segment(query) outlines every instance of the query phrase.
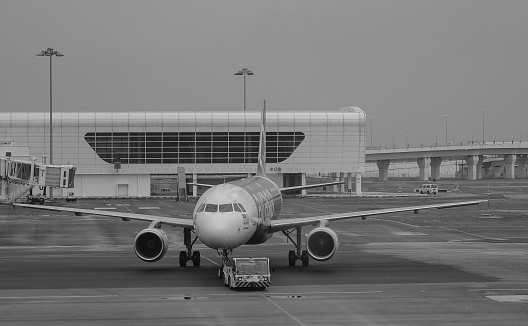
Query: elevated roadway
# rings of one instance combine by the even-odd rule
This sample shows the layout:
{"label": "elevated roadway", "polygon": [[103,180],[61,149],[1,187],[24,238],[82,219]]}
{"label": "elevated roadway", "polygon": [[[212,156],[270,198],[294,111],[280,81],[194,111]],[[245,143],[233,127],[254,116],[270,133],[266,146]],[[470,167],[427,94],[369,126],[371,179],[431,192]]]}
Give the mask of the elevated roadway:
{"label": "elevated roadway", "polygon": [[400,160],[416,160],[420,171],[420,180],[428,180],[429,174],[427,170],[429,164],[431,178],[440,179],[440,170],[441,162],[448,158],[465,159],[468,169],[468,180],[473,180],[482,179],[483,175],[483,164],[485,156],[489,156],[504,157],[505,177],[509,179],[521,178],[526,176],[528,158],[528,142],[508,142],[502,143],[488,142],[461,146],[446,146],[424,147],[412,148],[414,147],[373,150],[366,150],[366,162],[376,162],[379,170],[379,177],[380,181],[386,181],[388,178],[388,171],[391,161]]}

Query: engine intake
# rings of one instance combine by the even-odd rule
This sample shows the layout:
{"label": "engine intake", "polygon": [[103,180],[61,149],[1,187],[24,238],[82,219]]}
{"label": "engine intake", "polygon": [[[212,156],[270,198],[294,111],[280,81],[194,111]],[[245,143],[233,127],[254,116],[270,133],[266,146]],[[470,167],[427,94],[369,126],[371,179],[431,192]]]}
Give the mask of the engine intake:
{"label": "engine intake", "polygon": [[337,249],[338,245],[338,239],[337,235],[334,230],[327,227],[317,227],[312,230],[308,235],[306,241],[306,247],[310,256],[314,259],[318,261],[324,261],[328,260],[333,256]]}
{"label": "engine intake", "polygon": [[166,253],[168,249],[169,242],[167,234],[163,230],[156,228],[148,228],[139,232],[135,238],[134,243],[134,247],[136,255],[142,260],[148,262],[155,262],[161,259]]}

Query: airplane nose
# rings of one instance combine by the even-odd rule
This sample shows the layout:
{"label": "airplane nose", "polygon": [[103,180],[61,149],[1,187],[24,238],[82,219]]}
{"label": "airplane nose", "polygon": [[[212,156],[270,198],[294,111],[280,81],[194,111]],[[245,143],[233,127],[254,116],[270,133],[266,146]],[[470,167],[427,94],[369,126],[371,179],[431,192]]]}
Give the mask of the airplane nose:
{"label": "airplane nose", "polygon": [[238,240],[236,236],[237,228],[235,217],[230,214],[215,213],[211,214],[205,213],[197,215],[196,222],[200,240],[207,246],[211,248],[222,249],[229,249],[239,245],[241,245],[236,243]]}

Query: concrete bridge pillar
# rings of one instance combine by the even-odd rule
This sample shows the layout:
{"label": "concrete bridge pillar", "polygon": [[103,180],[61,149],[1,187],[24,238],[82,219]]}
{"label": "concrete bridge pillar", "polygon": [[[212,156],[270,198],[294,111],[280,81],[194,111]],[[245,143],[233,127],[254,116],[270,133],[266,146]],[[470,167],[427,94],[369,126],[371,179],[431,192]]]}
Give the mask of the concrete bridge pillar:
{"label": "concrete bridge pillar", "polygon": [[440,157],[433,157],[430,159],[431,173],[431,177],[436,180],[439,180],[440,178],[440,167],[442,160],[442,158]]}
{"label": "concrete bridge pillar", "polygon": [[356,195],[358,196],[362,196],[362,177],[361,173],[357,173],[356,176]]}
{"label": "concrete bridge pillar", "polygon": [[477,170],[478,156],[474,155],[468,155],[465,160],[466,160],[468,174],[467,176],[467,180],[477,180]]}
{"label": "concrete bridge pillar", "polygon": [[514,171],[515,173],[514,164],[516,159],[516,155],[512,154],[507,154],[509,155],[504,155],[504,163],[506,175],[506,179],[515,179],[515,176]]}
{"label": "concrete bridge pillar", "polygon": [[483,179],[483,167],[484,157],[483,155],[479,155],[478,158],[479,158],[476,167],[476,174],[477,180]]}
{"label": "concrete bridge pillar", "polygon": [[341,193],[345,193],[345,174],[344,172],[340,172],[340,176],[339,181],[342,182],[343,182],[340,186],[340,191]]}
{"label": "concrete bridge pillar", "polygon": [[387,181],[388,179],[388,169],[390,164],[390,160],[381,160],[376,162],[379,170],[379,181]]}
{"label": "concrete bridge pillar", "polygon": [[517,155],[516,159],[517,169],[515,174],[515,178],[520,179],[527,178],[527,170],[528,156],[526,155]]}
{"label": "concrete bridge pillar", "polygon": [[419,167],[419,180],[423,181],[427,181],[429,177],[429,174],[426,168],[426,165],[429,160],[428,158],[418,158],[417,161],[417,163]]}

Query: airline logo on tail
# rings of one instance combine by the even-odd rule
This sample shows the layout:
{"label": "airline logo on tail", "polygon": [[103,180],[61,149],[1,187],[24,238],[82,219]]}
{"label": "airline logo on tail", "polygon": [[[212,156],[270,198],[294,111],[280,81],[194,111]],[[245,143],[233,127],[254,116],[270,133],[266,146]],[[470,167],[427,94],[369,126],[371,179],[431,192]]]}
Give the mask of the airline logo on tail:
{"label": "airline logo on tail", "polygon": [[263,105],[263,109],[261,119],[260,139],[259,148],[258,161],[257,176],[266,176],[266,133],[265,129],[266,121],[266,102],[264,99]]}

